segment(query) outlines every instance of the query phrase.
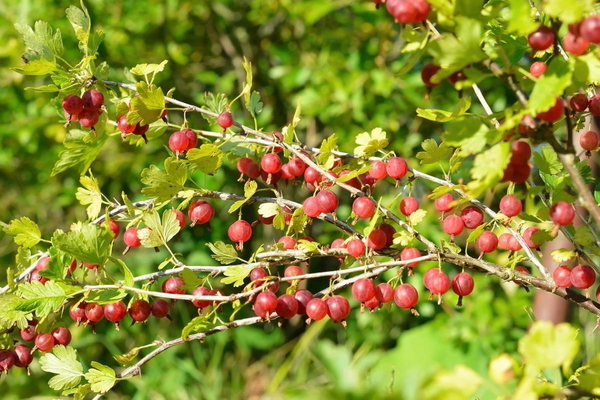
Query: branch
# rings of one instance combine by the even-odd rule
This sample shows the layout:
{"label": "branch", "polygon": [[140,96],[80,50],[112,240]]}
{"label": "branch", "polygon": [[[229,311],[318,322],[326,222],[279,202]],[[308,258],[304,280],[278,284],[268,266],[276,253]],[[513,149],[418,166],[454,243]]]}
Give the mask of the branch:
{"label": "branch", "polygon": [[566,170],[569,174],[575,187],[579,193],[579,201],[584,208],[588,211],[596,223],[596,224],[600,226],[600,210],[593,196],[576,167],[573,155],[565,155],[559,154],[559,158]]}

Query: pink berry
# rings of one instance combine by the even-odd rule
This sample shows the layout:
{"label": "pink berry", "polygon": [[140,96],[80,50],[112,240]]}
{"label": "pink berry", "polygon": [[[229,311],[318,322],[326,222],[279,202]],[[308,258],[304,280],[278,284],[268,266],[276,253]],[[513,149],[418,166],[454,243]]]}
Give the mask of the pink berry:
{"label": "pink berry", "polygon": [[226,129],[232,126],[233,124],[233,118],[231,112],[227,111],[224,111],[218,116],[217,121],[218,124],[221,128]]}
{"label": "pink berry", "polygon": [[387,161],[386,170],[387,174],[394,179],[400,179],[404,177],[408,171],[408,167],[406,161],[399,157],[392,157]]}
{"label": "pink berry", "polygon": [[585,150],[589,151],[593,151],[597,149],[600,144],[600,136],[596,132],[592,131],[587,131],[580,135],[579,142],[580,146]]}
{"label": "pink berry", "polygon": [[572,205],[563,201],[560,201],[552,206],[550,209],[550,217],[553,222],[558,225],[563,226],[567,226],[572,224],[575,217],[575,211]]}
{"label": "pink berry", "polygon": [[455,236],[461,234],[464,228],[464,222],[459,216],[455,215],[449,215],[444,219],[443,224],[443,229],[447,234]]}
{"label": "pink berry", "polygon": [[571,277],[571,270],[568,266],[562,265],[558,267],[553,271],[553,277],[555,284],[559,287],[566,288],[572,286]]}
{"label": "pink berry", "polygon": [[520,199],[513,195],[505,195],[501,200],[499,206],[501,212],[508,217],[514,217],[520,214],[522,210],[522,203]]}
{"label": "pink berry", "polygon": [[406,197],[401,200],[399,208],[402,214],[406,216],[410,215],[414,212],[419,209],[419,204],[417,200],[413,197]]}
{"label": "pink berry", "polygon": [[539,50],[545,50],[552,46],[555,39],[555,35],[553,31],[548,27],[542,24],[539,28],[528,36],[528,42],[530,46],[534,49]]}

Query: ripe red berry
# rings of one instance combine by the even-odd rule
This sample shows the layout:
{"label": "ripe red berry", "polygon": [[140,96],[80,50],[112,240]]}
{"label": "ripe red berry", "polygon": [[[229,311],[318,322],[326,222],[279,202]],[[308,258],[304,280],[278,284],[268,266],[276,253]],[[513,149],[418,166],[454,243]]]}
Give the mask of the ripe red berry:
{"label": "ripe red berry", "polygon": [[79,122],[82,127],[89,128],[93,127],[98,123],[99,119],[99,113],[94,109],[86,108],[80,112],[78,116],[79,118]]}
{"label": "ripe red berry", "polygon": [[82,303],[72,305],[69,311],[70,317],[75,321],[77,326],[81,323],[87,323],[88,320],[85,314],[85,309],[87,304],[84,302],[80,302]]}
{"label": "ripe red berry", "polygon": [[313,298],[307,303],[305,308],[306,310],[306,314],[310,319],[315,320],[321,320],[327,315],[328,311],[328,307],[324,301],[320,298]]}
{"label": "ripe red berry", "polygon": [[417,200],[413,197],[406,197],[401,200],[401,201],[399,206],[400,212],[406,216],[412,215],[411,214],[419,209],[419,204]]}
{"label": "ripe red berry", "polygon": [[386,170],[387,174],[391,177],[395,179],[400,179],[404,177],[408,171],[408,167],[406,161],[399,157],[392,157],[387,161]]}
{"label": "ripe red berry", "polygon": [[358,218],[365,219],[369,219],[374,215],[375,211],[375,203],[370,198],[366,197],[359,197],[354,200],[352,207],[352,211],[356,214]]}
{"label": "ripe red berry", "polygon": [[375,288],[375,298],[382,303],[388,303],[392,301],[394,297],[394,290],[391,285],[385,282],[378,284]]}
{"label": "ripe red berry", "polygon": [[230,239],[234,242],[238,243],[247,241],[251,238],[252,234],[252,227],[247,221],[243,220],[238,220],[231,225],[228,230],[228,235]]}
{"label": "ripe red berry", "polygon": [[319,202],[315,196],[311,196],[306,199],[303,203],[302,207],[305,214],[310,217],[318,217],[321,213],[321,208],[319,204]]}
{"label": "ripe red berry", "polygon": [[461,272],[454,277],[452,281],[452,288],[453,292],[462,297],[466,296],[472,293],[474,286],[474,282],[473,278],[469,274],[465,272]]}
{"label": "ripe red berry", "polygon": [[575,211],[572,205],[563,201],[560,201],[552,206],[549,213],[551,220],[556,224],[562,226],[567,226],[572,224],[575,217]]}
{"label": "ripe red berry", "polygon": [[528,42],[531,47],[536,50],[545,50],[552,46],[555,39],[555,35],[553,31],[548,27],[542,24],[537,30],[528,35]]}
{"label": "ripe red berry", "polygon": [[375,250],[379,250],[385,248],[387,241],[387,236],[385,232],[380,229],[373,229],[368,237],[367,244],[371,249]]}
{"label": "ripe red berry", "polygon": [[490,253],[496,250],[498,246],[498,238],[493,232],[489,231],[485,231],[476,239],[476,244],[482,253]]}
{"label": "ripe red berry", "polygon": [[444,219],[443,224],[443,230],[448,234],[453,236],[460,235],[464,228],[464,223],[460,216],[454,215],[449,215]]}
{"label": "ripe red berry", "polygon": [[375,160],[371,162],[371,168],[368,173],[373,179],[377,180],[381,180],[386,178],[387,174],[387,167],[385,163],[383,161],[379,160]]}
{"label": "ripe red berry", "polygon": [[82,96],[82,100],[84,108],[87,108],[97,110],[103,105],[104,101],[104,97],[102,93],[97,90],[93,89],[85,92]]}
{"label": "ripe red berry", "polygon": [[313,168],[308,166],[305,169],[303,177],[304,177],[305,182],[315,185],[320,182],[321,182],[322,178],[321,174]]}
{"label": "ripe red berry", "polygon": [[366,251],[366,247],[363,241],[359,239],[352,239],[347,243],[346,247],[348,252],[350,256],[355,257],[359,257],[365,254]]}
{"label": "ripe red berry", "polygon": [[193,202],[188,208],[188,216],[193,223],[194,224],[204,224],[209,222],[213,218],[214,214],[214,209],[211,204],[204,200],[200,199]]}
{"label": "ripe red berry", "polygon": [[146,321],[149,317],[152,311],[150,304],[146,300],[138,299],[130,305],[128,312],[132,319],[137,322],[141,322]]}
{"label": "ripe red berry", "polygon": [[224,111],[218,116],[217,121],[218,124],[221,128],[226,129],[232,126],[234,121],[231,112],[227,111]]}
{"label": "ripe red berry", "polygon": [[408,23],[418,23],[426,20],[431,10],[431,5],[425,0],[386,0],[386,7],[388,11],[394,18],[396,22],[405,24]]}
{"label": "ripe red berry", "polygon": [[571,32],[567,32],[563,40],[563,46],[566,51],[574,55],[581,55],[585,53],[589,47],[590,43],[582,37],[573,35]]}
{"label": "ripe red berry", "polygon": [[570,278],[573,286],[579,289],[586,289],[590,287],[595,283],[596,275],[594,271],[590,266],[586,265],[578,265],[571,270]]}
{"label": "ripe red berry", "polygon": [[589,151],[593,151],[597,149],[600,144],[600,137],[597,132],[591,131],[587,131],[580,135],[579,142],[580,146],[585,150]]}
{"label": "ripe red berry", "polygon": [[68,95],[63,99],[62,103],[62,107],[64,111],[68,114],[73,115],[78,115],[82,111],[84,106],[82,99],[78,96],[74,95]]}
{"label": "ripe red berry", "polygon": [[418,302],[418,293],[414,286],[408,283],[404,283],[397,287],[394,292],[394,301],[399,308],[405,309],[409,309],[415,307]]}
{"label": "ripe red berry", "polygon": [[595,116],[600,116],[600,94],[596,94],[590,98],[589,101],[588,108],[591,113]]}
{"label": "ripe red berry", "polygon": [[261,166],[262,170],[269,174],[274,174],[280,171],[282,165],[282,161],[278,155],[274,153],[269,153],[262,157]]}
{"label": "ripe red berry", "polygon": [[54,337],[49,333],[44,333],[39,335],[38,335],[35,340],[35,347],[37,347],[40,351],[45,352],[46,352],[50,351],[53,347],[55,343]]}
{"label": "ripe red berry", "polygon": [[518,241],[512,234],[508,233],[504,233],[499,236],[499,242],[498,246],[504,250],[515,251],[521,250],[522,246],[521,245]]}
{"label": "ripe red berry", "polygon": [[298,300],[298,309],[297,314],[300,315],[306,315],[306,307],[309,301],[312,300],[313,296],[311,292],[305,289],[300,289],[294,293],[294,297]]}
{"label": "ripe red berry", "polygon": [[259,293],[254,304],[254,310],[257,316],[262,318],[266,318],[272,313],[276,311],[277,305],[277,297],[273,292],[268,291]]}
{"label": "ripe red berry", "polygon": [[553,123],[559,120],[563,116],[564,110],[563,99],[557,96],[555,99],[555,103],[547,110],[543,112],[538,113],[537,117],[541,120],[546,122]]}
{"label": "ripe red berry", "polygon": [[289,294],[282,294],[277,300],[277,305],[275,311],[280,317],[287,319],[291,318],[298,313],[299,301],[293,296]]}
{"label": "ripe red berry", "polygon": [[451,283],[446,273],[436,268],[431,274],[425,276],[427,280],[424,279],[424,285],[434,294],[440,295],[446,293],[450,289]]}
{"label": "ripe red berry", "polygon": [[522,236],[525,242],[530,248],[535,249],[539,248],[541,246],[541,242],[540,244],[533,243],[535,242],[532,240],[532,237],[535,233],[539,231],[540,229],[536,227],[529,227],[524,231]]}
{"label": "ripe red berry", "polygon": [[513,195],[505,195],[500,201],[499,207],[501,212],[508,217],[514,217],[521,213],[522,209],[522,203],[520,199]]}
{"label": "ripe red berry", "polygon": [[347,299],[339,295],[335,295],[326,300],[327,309],[327,313],[332,320],[337,322],[345,320],[348,316],[350,312],[350,305]]}
{"label": "ripe red berry", "polygon": [[38,323],[36,320],[32,320],[28,322],[28,326],[27,327],[20,330],[20,335],[23,341],[34,341],[38,334],[36,330],[36,327]]}
{"label": "ripe red berry", "polygon": [[146,132],[149,130],[149,126],[148,124],[144,125],[139,125],[141,124],[137,123],[132,133],[135,135],[141,136],[145,137]]}
{"label": "ripe red berry", "polygon": [[579,30],[580,36],[584,38],[588,42],[597,44],[600,43],[600,15],[592,15],[582,20]]}
{"label": "ripe red berry", "polygon": [[132,248],[136,248],[141,246],[141,241],[138,236],[138,231],[140,230],[136,227],[130,227],[124,232],[123,239],[124,242],[127,246]]}
{"label": "ripe red berry", "polygon": [[301,267],[300,267],[296,265],[292,265],[285,268],[284,273],[284,277],[292,277],[299,276],[304,274],[304,272]]}
{"label": "ripe red berry", "polygon": [[278,241],[278,243],[283,243],[283,248],[287,250],[290,250],[295,248],[296,244],[296,240],[293,238],[289,236],[282,236]]}
{"label": "ripe red berry", "polygon": [[14,354],[12,351],[6,350],[0,350],[0,375],[2,373],[1,372],[8,373],[8,370],[13,367],[14,363]]}
{"label": "ripe red berry", "polygon": [[[400,255],[401,261],[405,261],[421,257],[421,253],[417,248],[411,247],[407,247],[402,250],[402,251]],[[409,268],[413,268],[418,265],[419,262],[414,262],[406,265]]]}
{"label": "ripe red berry", "polygon": [[21,368],[26,368],[30,365],[33,360],[33,356],[31,352],[31,348],[22,344],[20,344],[15,346],[13,350],[14,366]]}
{"label": "ripe red berry", "polygon": [[186,150],[186,151],[196,147],[198,142],[198,137],[195,131],[191,129],[187,128],[180,131],[187,137],[188,141],[188,146]]}
{"label": "ripe red berry", "polygon": [[449,212],[451,211],[455,208],[450,206],[450,205],[454,200],[453,196],[449,193],[447,193],[442,196],[435,199],[434,204],[437,210],[441,212]]}
{"label": "ripe red berry", "polygon": [[558,267],[553,271],[553,278],[556,286],[564,288],[570,287],[572,285],[571,278],[571,270],[567,265],[562,265]]}
{"label": "ripe red berry", "polygon": [[162,290],[164,293],[175,294],[184,294],[186,293],[184,281],[178,277],[171,277],[163,282],[162,286]]}
{"label": "ripe red berry", "polygon": [[336,194],[329,190],[321,190],[316,196],[317,201],[322,213],[331,213],[335,211],[339,204],[339,200]]}
{"label": "ripe red berry", "polygon": [[434,64],[430,63],[427,63],[423,68],[421,72],[421,76],[423,83],[427,86],[431,88],[439,86],[441,82],[436,83],[432,82],[432,78],[441,68],[438,66]]}
{"label": "ripe red berry", "polygon": [[394,236],[395,232],[396,234],[396,229],[392,226],[386,223],[383,223],[378,226],[379,229],[385,232],[387,238],[385,247],[389,247],[393,244]]}
{"label": "ripe red berry", "polygon": [[71,333],[68,328],[64,327],[57,327],[52,331],[52,335],[54,339],[55,344],[58,345],[68,346],[72,339],[72,337]]}
{"label": "ripe red berry", "polygon": [[121,301],[116,302],[104,305],[104,315],[107,320],[111,322],[116,323],[120,322],[127,314],[127,306]]}
{"label": "ripe red berry", "polygon": [[473,229],[479,226],[483,223],[484,218],[484,214],[478,207],[472,206],[468,206],[462,210],[460,219],[462,219],[465,227],[469,229]]}
{"label": "ripe red berry", "polygon": [[295,177],[299,177],[299,176],[303,175],[307,167],[306,163],[298,157],[294,157],[290,159],[288,163],[289,167],[288,169],[290,174]]}
{"label": "ripe red berry", "polygon": [[154,317],[159,318],[163,318],[168,315],[169,311],[169,305],[165,300],[159,299],[154,302],[151,307],[151,312]]}
{"label": "ripe red berry", "polygon": [[352,288],[352,294],[355,299],[362,303],[366,302],[375,296],[375,286],[371,280],[364,278],[360,278],[353,283]]}
{"label": "ripe red berry", "polygon": [[511,161],[513,163],[518,163],[523,164],[527,162],[530,158],[532,153],[530,145],[526,142],[521,140],[511,142],[511,148],[512,152]]}
{"label": "ripe red berry", "polygon": [[117,122],[117,126],[118,130],[125,134],[129,133],[133,133],[136,127],[135,123],[132,125],[127,123],[127,117],[128,116],[124,115],[119,118]]}
{"label": "ripe red berry", "polygon": [[539,61],[535,61],[530,67],[530,74],[537,78],[544,74],[547,69],[547,67],[546,63]]}
{"label": "ripe red berry", "polygon": [[518,126],[519,131],[520,133],[525,135],[529,135],[534,132],[537,126],[535,119],[529,115],[525,115],[521,120]]}
{"label": "ripe red berry", "polygon": [[104,308],[100,305],[96,303],[90,303],[86,305],[85,310],[85,315],[89,323],[94,324],[100,321],[104,318]]}
{"label": "ripe red berry", "polygon": [[172,133],[168,140],[169,148],[173,151],[178,154],[187,151],[189,144],[189,140],[186,134],[180,130],[176,132]]}

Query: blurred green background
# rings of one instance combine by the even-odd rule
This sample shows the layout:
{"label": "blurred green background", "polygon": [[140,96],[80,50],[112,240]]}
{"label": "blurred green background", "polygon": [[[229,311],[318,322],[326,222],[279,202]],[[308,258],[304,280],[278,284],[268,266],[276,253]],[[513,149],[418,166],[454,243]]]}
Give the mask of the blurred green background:
{"label": "blurred green background", "polygon": [[[110,63],[110,80],[124,81],[123,67],[170,60],[155,82],[165,89],[176,88],[174,98],[201,105],[205,91],[226,93],[230,99],[240,92],[245,75],[241,64],[244,56],[253,64],[255,90],[260,92],[265,108],[258,121],[268,131],[279,130],[289,122],[299,101],[302,106],[302,120],[298,132],[308,145],[315,145],[335,131],[343,150],[351,151],[353,139],[358,133],[380,127],[389,133],[390,148],[417,167],[415,155],[423,138],[438,137],[441,126],[415,118],[416,107],[449,108],[458,101],[455,89],[446,83],[434,90],[429,99],[419,77],[419,64],[401,76],[397,75],[409,58],[401,52],[401,29],[383,9],[376,10],[372,1],[331,0],[217,1],[152,0],[86,1],[94,27],[107,33],[98,58]],[[423,298],[418,307],[419,319],[393,306],[371,313],[353,312],[346,327],[323,321],[308,326],[301,320],[286,321],[281,328],[272,323],[237,329],[166,351],[145,366],[140,377],[121,383],[106,396],[111,399],[172,399],[345,398],[425,398],[418,393],[437,370],[465,365],[486,378],[489,360],[503,352],[516,353],[517,341],[529,326],[532,295],[512,284],[500,285],[493,279],[477,275],[475,295],[457,309],[455,294],[447,295],[441,307]],[[76,62],[80,55],[64,10],[75,1],[5,0],[0,5],[0,133],[0,220],[6,222],[25,215],[37,222],[47,238],[56,228],[67,229],[72,222],[85,219],[85,208],[74,199],[79,177],[75,168],[53,177],[49,176],[66,134],[51,96],[23,90],[46,83],[43,77],[24,77],[8,69],[21,63],[24,45],[13,26],[17,22],[31,24],[41,18],[62,31],[67,60]],[[114,356],[157,339],[176,339],[184,323],[194,317],[195,308],[179,303],[172,312],[176,323],[152,320],[142,325],[122,326],[120,333],[107,323],[99,325],[97,336],[73,325],[74,345],[83,360],[96,360],[116,368]],[[162,139],[141,147],[128,146],[115,135],[91,167],[106,196],[117,199],[123,191],[133,200],[142,200],[139,173],[150,164],[161,164],[167,153]],[[16,369],[0,377],[2,399],[56,397],[47,385],[48,377],[34,360],[31,377]],[[204,243],[225,238],[227,224],[214,224],[210,234],[199,227],[185,230],[174,247],[190,265],[213,264]],[[214,177],[198,182],[207,188],[240,193],[235,166],[228,165]],[[128,263],[136,275],[153,271],[165,255],[142,250],[127,255]],[[494,109],[503,109],[508,95],[495,81],[480,85]],[[13,262],[15,249],[11,238],[0,232],[0,259],[3,266]],[[313,223],[309,233],[321,243],[329,243],[339,235],[330,227]],[[438,217],[432,213],[422,227],[436,243],[441,238]],[[250,248],[275,242],[278,236],[268,229],[255,233]],[[477,394],[482,399],[494,398],[505,390],[487,381]],[[433,187],[419,183],[411,190],[422,202]],[[336,267],[336,260],[313,261],[310,271]],[[234,116],[249,124],[251,120],[239,102],[232,110]],[[420,287],[422,272],[437,263],[416,267],[417,274],[407,280]],[[384,187],[375,193],[390,203],[397,194]],[[227,215],[228,204],[217,204],[218,218],[232,220],[236,217]],[[201,117],[189,115],[192,128],[209,128]],[[348,216],[350,199],[342,197],[341,216]],[[328,281],[309,282],[309,289],[321,290]],[[256,217],[256,210],[243,209],[248,220]],[[289,195],[306,193],[288,188],[283,191]],[[181,115],[168,115],[172,122],[181,121]],[[590,344],[585,351],[593,355],[597,349]],[[583,320],[586,334],[593,321]],[[443,267],[454,275],[456,267]],[[393,278],[394,270],[383,278]]]}

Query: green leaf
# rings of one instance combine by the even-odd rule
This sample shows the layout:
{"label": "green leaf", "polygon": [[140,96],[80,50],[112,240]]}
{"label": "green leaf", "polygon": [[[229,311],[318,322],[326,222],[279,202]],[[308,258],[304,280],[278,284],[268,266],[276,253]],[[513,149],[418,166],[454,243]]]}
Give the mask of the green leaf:
{"label": "green leaf", "polygon": [[187,164],[183,161],[172,158],[165,159],[165,167],[164,171],[153,165],[143,170],[141,176],[141,182],[148,186],[141,190],[144,195],[151,198],[156,197],[156,202],[161,202],[169,200],[176,195],[180,191],[184,189],[184,185],[188,177],[188,169]]}
{"label": "green leaf", "polygon": [[136,75],[141,76],[145,76],[154,75],[157,73],[164,71],[164,68],[168,62],[168,60],[164,60],[159,64],[148,64],[146,63],[137,65],[130,70],[130,72]]}
{"label": "green leaf", "polygon": [[83,205],[89,205],[86,210],[89,219],[92,220],[97,218],[100,214],[103,201],[101,192],[97,181],[90,172],[90,176],[80,176],[80,182],[83,188],[77,188],[76,199]]}
{"label": "green leaf", "polygon": [[386,147],[389,143],[385,132],[380,128],[374,128],[371,133],[365,132],[358,134],[355,141],[359,146],[355,147],[354,154],[360,157],[367,157]]}
{"label": "green leaf", "polygon": [[582,246],[588,246],[595,242],[595,238],[590,230],[587,226],[579,226],[575,231],[574,238],[574,242]]}
{"label": "green leaf", "polygon": [[[31,60],[24,64],[20,66],[12,68],[11,69],[21,74],[26,75],[40,76],[52,73],[58,69],[57,63],[53,60],[47,60],[43,58],[36,60]],[[52,85],[48,85],[48,89],[53,89],[50,91],[55,91],[56,86]],[[44,87],[40,87],[35,89],[40,89]],[[45,90],[38,90],[41,91],[47,91]]]}
{"label": "green leaf", "polygon": [[461,250],[461,248],[457,245],[454,243],[444,241],[446,240],[441,240],[441,246],[444,251],[448,251],[451,253],[456,254],[460,254]]}
{"label": "green leaf", "polygon": [[331,152],[337,148],[337,143],[338,137],[334,134],[332,134],[325,139],[324,139],[320,147],[319,152],[317,156],[318,162],[325,170],[330,170],[334,165],[335,159],[335,155]]}
{"label": "green leaf", "polygon": [[557,263],[562,263],[575,258],[577,255],[574,251],[562,248],[561,249],[557,249],[552,251],[551,255],[553,260]]}
{"label": "green leaf", "polygon": [[182,331],[181,338],[186,340],[191,334],[199,332],[203,332],[215,326],[204,314],[194,318],[186,325]]}
{"label": "green leaf", "polygon": [[58,249],[70,255],[79,261],[91,264],[103,265],[108,257],[110,247],[115,237],[105,224],[100,225],[92,224],[80,224],[72,227],[73,230],[67,233],[57,231],[52,238],[53,245]]}
{"label": "green leaf", "polygon": [[303,239],[301,239],[297,241],[296,248],[297,249],[305,253],[312,253],[316,252],[319,248],[320,246],[318,242],[311,241]]}
{"label": "green leaf", "polygon": [[393,236],[393,244],[398,244],[404,247],[409,245],[413,241],[414,237],[406,231],[402,230],[398,231],[400,232],[396,232]]}
{"label": "green leaf", "polygon": [[554,105],[556,100],[556,96],[562,95],[565,89],[571,84],[572,72],[569,62],[564,60],[560,57],[554,57],[550,62],[546,71],[537,81],[531,93],[528,103],[528,110],[533,115],[546,111]]}
{"label": "green leaf", "polygon": [[122,271],[123,275],[123,284],[126,286],[133,286],[134,282],[134,277],[132,273],[125,263],[121,260],[111,256],[107,258],[114,264]]}
{"label": "green leaf", "polygon": [[487,229],[484,228],[486,228],[485,224],[483,224],[479,226],[470,233],[467,239],[467,243],[470,243],[476,241],[481,234]]}
{"label": "green leaf", "polygon": [[553,17],[560,20],[565,24],[580,22],[589,11],[594,9],[595,0],[579,0],[575,2],[568,0],[545,0],[543,8],[544,13],[550,17]]}
{"label": "green leaf", "polygon": [[447,146],[447,144],[443,142],[438,146],[437,142],[433,139],[427,139],[422,142],[421,146],[426,151],[417,153],[416,158],[421,159],[420,164],[431,164],[439,162],[448,158],[452,154],[453,150]]}
{"label": "green leaf", "polygon": [[424,384],[418,394],[418,398],[424,400],[448,400],[467,399],[474,398],[474,396],[484,381],[482,377],[472,370],[462,365],[457,365],[453,371],[443,370],[436,372],[430,380]]}
{"label": "green leaf", "polygon": [[250,94],[253,83],[252,64],[251,62],[247,60],[244,55],[242,65],[246,73],[246,82],[243,89],[242,93],[244,97],[244,101],[247,105],[250,101]]}
{"label": "green leaf", "polygon": [[[204,100],[206,107],[206,109],[216,114],[220,114],[225,111],[228,103],[227,97],[223,93],[219,93],[215,96],[212,92],[205,92],[204,96]],[[209,121],[213,120],[214,122],[214,117],[210,117],[203,113],[202,116],[209,120]]]}
{"label": "green leaf", "polygon": [[238,255],[235,249],[232,245],[223,243],[222,241],[218,241],[213,244],[211,243],[205,243],[210,249],[213,253],[211,256],[214,259],[224,264],[231,264],[237,260]]}
{"label": "green leaf", "polygon": [[532,17],[532,9],[529,0],[509,0],[509,7],[507,7],[508,14],[507,15],[508,24],[506,30],[511,33],[515,33],[520,36],[524,36],[536,30],[539,24],[535,22]]}
{"label": "green leaf", "polygon": [[64,50],[60,30],[53,31],[50,25],[46,22],[41,20],[36,22],[33,29],[29,26],[25,24],[15,24],[15,27],[22,36],[28,49],[36,55],[36,60],[41,57],[49,61],[54,61],[55,57],[63,54]]}
{"label": "green leaf", "polygon": [[111,368],[94,361],[92,361],[91,364],[93,368],[89,369],[85,376],[86,380],[91,384],[91,388],[93,392],[100,393],[105,393],[113,387],[116,383],[116,375],[115,371]]}
{"label": "green leaf", "polygon": [[304,213],[303,207],[301,207],[294,210],[293,214],[288,226],[287,234],[290,235],[296,234],[302,232],[308,223],[310,217]]}
{"label": "green leaf", "polygon": [[253,91],[248,102],[246,103],[246,107],[252,116],[254,118],[255,118],[262,112],[264,104],[260,101],[260,95],[257,91]]}
{"label": "green leaf", "polygon": [[258,186],[256,182],[252,180],[248,180],[244,186],[244,192],[245,200],[239,200],[235,202],[232,205],[227,212],[232,213],[237,210],[242,206],[254,195],[256,191]]}
{"label": "green leaf", "polygon": [[[88,132],[73,129],[68,132],[64,142],[65,150],[59,154],[59,159],[54,166],[51,175],[54,176],[81,163],[79,170],[80,174],[88,170],[93,161],[96,159],[108,137],[107,135],[100,134],[97,129],[96,136]],[[105,120],[106,116],[102,113],[101,120]],[[104,123],[98,122],[97,127]]]}
{"label": "green leaf", "polygon": [[161,88],[153,84],[148,85],[146,82],[139,82],[136,85],[136,89],[139,96],[132,97],[130,104],[131,110],[127,115],[127,122],[130,124],[148,125],[159,119],[165,107],[165,99]]}
{"label": "green leaf", "polygon": [[441,122],[447,122],[455,119],[465,114],[471,105],[471,99],[467,96],[463,96],[459,101],[452,111],[439,110],[435,109],[427,109],[417,108],[417,115],[421,117],[432,121]]}
{"label": "green leaf", "polygon": [[528,366],[541,370],[562,366],[564,372],[567,374],[572,362],[579,352],[580,344],[577,338],[577,330],[567,323],[561,323],[555,326],[550,321],[537,321],[531,326],[527,335],[519,340],[518,347],[518,351],[527,361]]}
{"label": "green leaf", "polygon": [[554,239],[554,238],[548,231],[541,229],[540,230],[536,232],[531,236],[531,241],[532,239],[533,243],[541,245],[548,241],[550,241]]}
{"label": "green leaf", "polygon": [[544,145],[540,150],[533,153],[534,164],[537,166],[540,171],[546,174],[553,175],[557,174],[563,170],[563,164],[559,161],[558,156],[554,150],[550,145]]}
{"label": "green leaf", "polygon": [[77,287],[68,285],[63,283],[58,283],[49,279],[45,284],[35,281],[19,285],[19,293],[23,301],[14,308],[19,311],[35,312],[39,318],[43,318],[57,311],[70,296],[81,290]]}
{"label": "green leaf", "polygon": [[77,351],[71,347],[66,347],[62,345],[55,345],[52,350],[52,353],[46,353],[40,357],[39,362],[42,370],[57,375],[50,379],[49,386],[55,390],[63,390],[77,387],[83,375],[83,367],[77,359]]}
{"label": "green leaf", "polygon": [[194,271],[188,268],[183,268],[182,272],[178,274],[184,282],[186,291],[194,291],[195,289],[203,284],[203,279],[199,278]]}
{"label": "green leaf", "polygon": [[436,64],[447,70],[459,70],[471,64],[476,63],[487,58],[486,54],[481,50],[481,43],[484,37],[484,31],[482,21],[462,16],[455,17],[456,27],[454,33],[443,33],[439,39],[430,41],[427,47],[428,52],[433,56]]}
{"label": "green leaf", "polygon": [[474,180],[467,185],[469,195],[476,198],[486,190],[495,186],[503,177],[504,171],[510,160],[511,154],[510,143],[503,142],[497,144],[484,152],[477,155],[474,160],[473,167],[471,170],[471,175]]}
{"label": "green leaf", "polygon": [[269,218],[270,217],[275,216],[282,212],[281,207],[275,203],[263,203],[259,205],[258,210],[258,214],[265,218]]}
{"label": "green leaf", "polygon": [[9,235],[14,236],[14,240],[16,244],[25,248],[30,248],[38,244],[42,238],[40,230],[37,224],[25,216],[19,219],[12,220],[3,230]]}
{"label": "green leaf", "polygon": [[449,146],[460,148],[463,155],[478,154],[484,149],[487,143],[492,141],[495,131],[490,129],[482,120],[476,117],[465,116],[448,122],[446,125],[446,130],[442,136],[443,143]]}
{"label": "green leaf", "polygon": [[581,56],[575,57],[571,60],[574,64],[573,71],[573,82],[580,86],[586,86],[590,84],[597,85],[600,81],[600,61],[593,51],[589,53]]}
{"label": "green leaf", "polygon": [[96,303],[102,305],[113,303],[121,300],[125,298],[128,294],[125,290],[119,289],[103,289],[101,290],[97,290],[91,291],[86,294],[84,298],[86,302],[91,303]]}
{"label": "green leaf", "polygon": [[125,366],[132,362],[138,355],[141,348],[139,347],[135,347],[123,355],[116,355],[112,357],[117,361],[117,362],[123,366]]}
{"label": "green leaf", "polygon": [[143,246],[148,248],[157,247],[164,245],[176,235],[181,229],[178,221],[174,212],[164,212],[161,217],[155,209],[154,209],[143,216],[143,221],[149,229],[143,229],[138,232],[138,236]]}
{"label": "green leaf", "polygon": [[427,211],[423,209],[418,209],[412,213],[407,217],[408,223],[412,226],[414,226],[420,223],[424,219],[427,214]]}
{"label": "green leaf", "polygon": [[340,182],[343,183],[347,182],[352,179],[357,177],[364,173],[368,172],[371,168],[370,165],[366,165],[358,169],[354,169],[349,172],[349,173],[336,178],[336,182]]}
{"label": "green leaf", "polygon": [[434,189],[431,194],[427,195],[429,199],[434,200],[438,198],[443,196],[444,194],[449,193],[456,189],[459,189],[460,187],[456,185],[452,186],[439,186]]}
{"label": "green leaf", "polygon": [[238,287],[244,285],[244,280],[250,273],[251,269],[244,266],[232,266],[225,269],[224,274],[226,277],[221,279],[221,283],[228,285],[233,284],[234,287]]}
{"label": "green leaf", "polygon": [[77,7],[73,6],[69,6],[66,11],[67,18],[68,18],[74,30],[76,36],[80,43],[85,46],[87,45],[89,38],[89,33],[91,29],[91,25],[89,17],[87,13]]}
{"label": "green leaf", "polygon": [[28,319],[32,319],[31,311],[20,309],[25,300],[13,294],[8,294],[6,293],[0,296],[0,329],[7,330],[14,326],[15,323],[20,329],[22,329],[28,326]]}
{"label": "green leaf", "polygon": [[73,257],[70,256],[54,247],[51,247],[49,250],[50,259],[48,263],[48,268],[44,270],[39,271],[40,275],[48,278],[55,281],[63,281],[66,275],[68,268],[73,260]]}
{"label": "green leaf", "polygon": [[[145,135],[148,141],[151,141],[161,136],[165,133],[167,128],[167,125],[161,118],[150,125],[148,130]],[[143,146],[147,143],[142,136],[138,135],[126,135],[125,142],[139,147]]]}
{"label": "green leaf", "polygon": [[208,175],[213,175],[221,167],[224,153],[214,144],[203,144],[198,148],[193,148],[187,152],[187,159],[202,172]]}

